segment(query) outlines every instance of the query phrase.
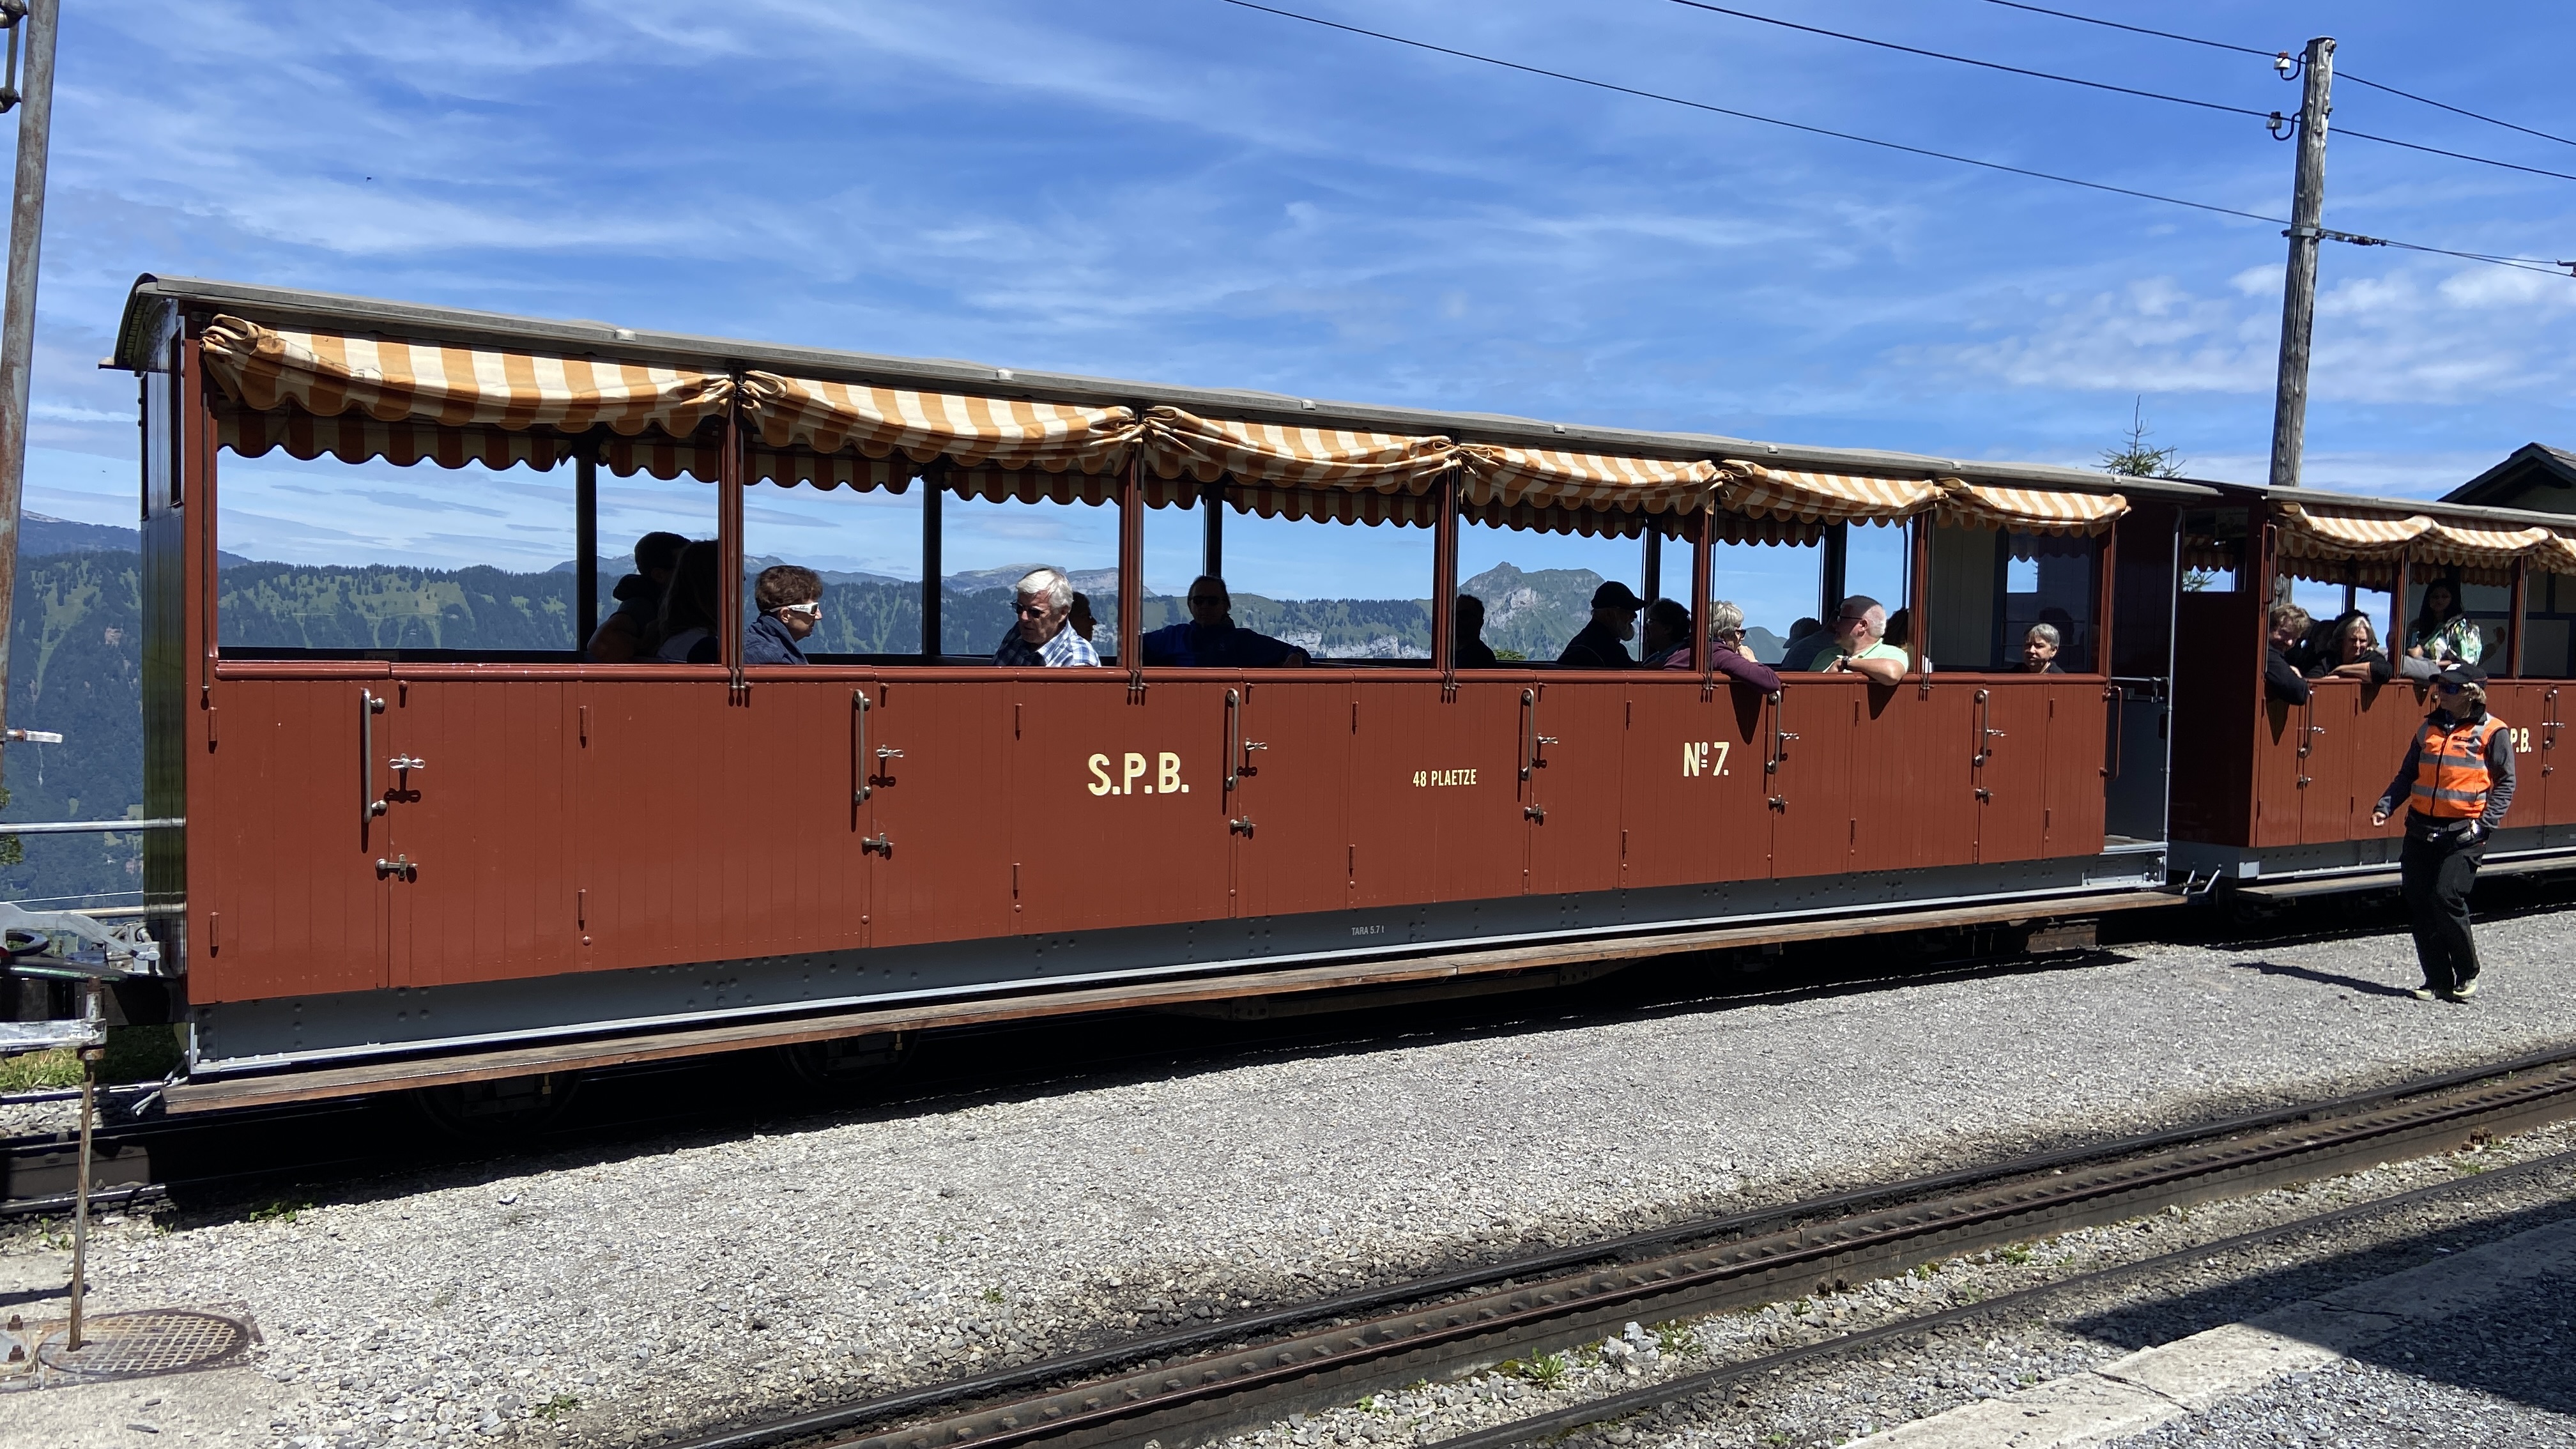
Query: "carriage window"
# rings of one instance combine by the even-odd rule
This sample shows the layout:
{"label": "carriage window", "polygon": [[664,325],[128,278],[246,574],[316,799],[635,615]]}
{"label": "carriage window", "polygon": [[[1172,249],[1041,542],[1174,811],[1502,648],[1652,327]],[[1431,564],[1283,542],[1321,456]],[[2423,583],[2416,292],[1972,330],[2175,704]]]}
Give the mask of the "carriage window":
{"label": "carriage window", "polygon": [[[2482,665],[2499,673],[2505,668],[2511,587],[2488,583],[2458,582],[2459,605],[2472,620],[2480,636]],[[2423,620],[2423,601],[2426,590],[2434,581],[2452,582],[2438,567],[2418,564],[2410,575],[2406,613],[2408,641],[2412,639]]]}
{"label": "carriage window", "polygon": [[[1234,625],[1303,649],[1314,661],[1426,663],[1430,657],[1434,529],[1390,523],[1349,523],[1263,516],[1220,503],[1217,570],[1230,592]],[[1146,632],[1188,622],[1187,591],[1206,565],[1208,502],[1197,497],[1148,512],[1145,525],[1146,587],[1142,624]]]}
{"label": "carriage window", "polygon": [[[403,467],[378,459],[351,465],[330,457],[305,462],[278,450],[255,459],[223,454],[218,475],[219,643],[246,652],[569,654],[577,645],[575,506],[572,465],[444,468],[427,461]],[[694,512],[667,515],[693,519],[699,536],[712,535],[713,491],[696,484]],[[616,548],[603,521],[603,553]],[[613,481],[602,472],[603,507]]]}
{"label": "carriage window", "polygon": [[[1818,544],[1772,544],[1722,541],[1713,546],[1711,599],[1733,602],[1743,613],[1746,632],[1744,651],[1759,662],[1784,666],[1790,640],[1797,637],[1801,656],[1821,647],[1819,628],[1821,548]],[[1807,662],[1803,656],[1794,662],[1801,667]],[[1681,553],[1687,568],[1687,549]]]}
{"label": "carriage window", "polygon": [[[962,498],[952,491],[941,499],[941,654],[990,660],[1014,624],[1014,585],[1034,568],[1051,566],[1063,570],[1090,605],[1096,623],[1091,642],[1104,659],[1115,657],[1118,632],[1117,609],[1118,508],[1114,498],[1102,504]],[[917,551],[920,530],[916,511],[912,536]]]}
{"label": "carriage window", "polygon": [[2529,576],[2526,591],[2524,676],[2562,679],[2576,677],[2576,637],[2571,637],[2571,626],[2576,624],[2576,577],[2534,572]]}
{"label": "carriage window", "polygon": [[2035,625],[2046,624],[2058,635],[2057,667],[2064,672],[2092,672],[2096,667],[2094,618],[2098,605],[2100,540],[2089,536],[2064,537],[2001,532],[1967,527],[1937,526],[1932,530],[1931,589],[1933,619],[1925,650],[1941,667],[1968,670],[2012,670],[2020,667],[2025,639]]}
{"label": "carriage window", "polygon": [[[1482,638],[1501,663],[1554,662],[1590,620],[1592,595],[1604,582],[1616,580],[1643,597],[1645,593],[1643,540],[1511,529],[1462,518],[1458,546],[1459,591],[1481,599],[1487,612]],[[1690,546],[1667,539],[1662,548],[1660,593],[1685,599],[1690,591]],[[1635,657],[1642,639],[1633,635],[1623,646]]]}
{"label": "carriage window", "polygon": [[[917,658],[921,650],[922,485],[917,480],[900,495],[880,488],[863,492],[844,486],[825,491],[804,483],[786,487],[765,481],[747,486],[744,499],[745,607],[751,609],[750,584],[764,567],[784,563],[815,569],[824,580],[823,611],[806,646],[808,657],[871,656]],[[603,517],[603,546],[610,535]]]}
{"label": "carriage window", "polygon": [[2238,590],[2250,523],[2249,509],[2187,510],[2183,522],[2181,591],[2187,593],[2232,593]]}

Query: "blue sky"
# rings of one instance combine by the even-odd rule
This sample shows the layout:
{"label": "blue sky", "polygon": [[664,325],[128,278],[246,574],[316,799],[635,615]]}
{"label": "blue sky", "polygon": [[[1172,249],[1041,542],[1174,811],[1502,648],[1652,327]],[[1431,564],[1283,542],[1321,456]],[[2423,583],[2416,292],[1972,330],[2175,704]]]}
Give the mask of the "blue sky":
{"label": "blue sky", "polygon": [[[2282,243],[2275,227],[1974,171],[1424,54],[1202,0],[772,0],[428,5],[89,1],[65,7],[28,507],[100,522],[133,517],[132,380],[94,369],[136,272],[190,273],[649,327],[1340,398],[1970,456],[2087,463],[2120,433],[2140,395],[2156,436],[2204,476],[2259,478],[2268,438]],[[2286,211],[2292,152],[2253,121],[1889,54],[1649,0],[1310,0],[1314,13],[1720,104],[2275,215]],[[2576,442],[2576,281],[2384,250],[2326,249],[2309,434],[2311,482],[2392,494],[2438,494],[2528,440]],[[273,558],[528,563],[569,556],[563,484],[549,477],[305,466],[230,462],[226,545]],[[2575,136],[2576,107],[2521,62],[2576,42],[2576,14],[2542,3],[2452,7],[2066,0],[2069,9],[2266,48],[2336,34],[2342,70]],[[2264,62],[1962,0],[1767,2],[1768,12],[2044,70],[2268,110],[2297,100]],[[2471,250],[2576,257],[2576,185],[2337,139],[2329,163],[2327,225]],[[913,502],[810,494],[755,500],[754,549],[895,573],[916,571]],[[1417,593],[1418,539],[1241,531],[1237,586],[1277,593]],[[1106,563],[1105,511],[963,512],[948,531],[952,570],[1037,558]],[[2345,84],[2336,124],[2564,170],[2576,152]],[[713,517],[703,491],[645,488],[611,499],[609,532]],[[1634,547],[1512,539],[1491,556],[1630,572]],[[1156,519],[1153,585],[1178,587],[1196,519]]]}

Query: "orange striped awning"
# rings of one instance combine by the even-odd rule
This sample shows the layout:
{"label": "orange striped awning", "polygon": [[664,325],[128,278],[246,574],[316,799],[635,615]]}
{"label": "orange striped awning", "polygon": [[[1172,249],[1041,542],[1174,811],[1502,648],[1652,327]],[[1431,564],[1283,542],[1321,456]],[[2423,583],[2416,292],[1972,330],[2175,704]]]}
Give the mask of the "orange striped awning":
{"label": "orange striped awning", "polygon": [[1942,479],[1938,514],[1943,521],[1984,529],[2005,529],[2016,533],[2064,535],[2103,533],[2130,508],[2123,494],[2049,490],[1971,483],[1957,479]]}
{"label": "orange striped awning", "polygon": [[1134,411],[1122,406],[1096,407],[918,391],[790,377],[756,370],[743,374],[744,412],[765,447],[780,451],[798,449],[829,455],[852,449],[869,458],[903,457],[925,464],[944,457],[965,466],[1092,474],[1113,473],[1122,467],[1138,432]]}
{"label": "orange striped awning", "polygon": [[1772,469],[1741,460],[1728,460],[1723,466],[1718,498],[1720,508],[1758,518],[1766,517],[1812,523],[1865,522],[1885,525],[1933,507],[1942,495],[1939,484],[1933,479],[1896,479]]}
{"label": "orange striped awning", "polygon": [[1706,460],[1678,461],[1487,445],[1470,443],[1457,448],[1469,504],[1496,502],[1511,506],[1525,501],[1558,506],[1656,512],[1687,511],[1704,505],[1719,470]]}
{"label": "orange striped awning", "polygon": [[385,423],[355,412],[320,418],[295,406],[254,412],[225,400],[215,407],[217,442],[243,458],[257,458],[280,448],[292,457],[309,461],[328,456],[353,464],[379,458],[405,467],[425,460],[452,469],[474,464],[497,470],[522,464],[544,471],[567,456],[567,446],[558,436],[477,425],[451,426],[405,420]]}
{"label": "orange striped awning", "polygon": [[2555,542],[2556,535],[2543,526],[2515,529],[2427,520],[2429,526],[2416,547],[2414,557],[2430,562],[2476,567],[2507,567],[2518,558],[2536,557]]}
{"label": "orange striped awning", "polygon": [[2283,555],[2298,558],[2391,560],[2409,554],[2412,545],[2435,526],[2432,519],[2419,515],[2396,518],[2315,511],[2296,502],[2283,504],[2280,550]]}
{"label": "orange striped awning", "polygon": [[651,428],[681,438],[730,405],[734,382],[722,374],[561,355],[511,352],[362,336],[273,329],[235,317],[219,316],[202,332],[201,353],[208,373],[228,398],[254,413],[293,407],[318,419],[356,415],[379,423],[524,432],[539,428],[574,434],[602,424],[621,436],[636,436]]}
{"label": "orange striped awning", "polygon": [[1416,436],[1206,419],[1167,405],[1149,408],[1144,423],[1145,458],[1149,471],[1164,478],[1191,477],[1205,484],[1229,476],[1246,483],[1301,488],[1361,488],[1421,494],[1456,461],[1452,440],[1438,436]]}

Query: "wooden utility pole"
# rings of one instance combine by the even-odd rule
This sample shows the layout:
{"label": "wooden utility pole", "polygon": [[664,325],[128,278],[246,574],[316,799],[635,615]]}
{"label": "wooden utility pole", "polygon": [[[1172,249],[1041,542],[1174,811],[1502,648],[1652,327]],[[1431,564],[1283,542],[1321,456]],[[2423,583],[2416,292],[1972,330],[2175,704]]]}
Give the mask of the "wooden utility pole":
{"label": "wooden utility pole", "polygon": [[2307,43],[2304,61],[2304,92],[2296,140],[2298,145],[2276,389],[2276,410],[2268,481],[2274,487],[2293,487],[2300,483],[2317,273],[2334,39],[2321,37]]}
{"label": "wooden utility pole", "polygon": [[5,727],[9,682],[8,653],[17,566],[41,233],[44,215],[58,0],[0,0],[0,15],[9,25],[10,80],[15,80],[22,36],[25,61],[22,97],[0,87],[0,111],[17,104],[20,112],[5,288],[5,320],[0,322],[0,727]]}

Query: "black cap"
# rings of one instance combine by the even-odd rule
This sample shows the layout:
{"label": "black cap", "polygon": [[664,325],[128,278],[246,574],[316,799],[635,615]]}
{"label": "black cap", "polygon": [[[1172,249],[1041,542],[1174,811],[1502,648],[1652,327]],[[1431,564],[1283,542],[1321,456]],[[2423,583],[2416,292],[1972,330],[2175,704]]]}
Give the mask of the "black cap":
{"label": "black cap", "polygon": [[1591,599],[1591,606],[1596,609],[1603,608],[1613,608],[1632,613],[1641,610],[1645,603],[1623,583],[1616,581],[1609,581],[1597,588]]}
{"label": "black cap", "polygon": [[1837,607],[1837,618],[1857,617],[1873,609],[1884,609],[1880,602],[1870,596],[1859,594],[1845,596]]}
{"label": "black cap", "polygon": [[2483,686],[2488,678],[2486,672],[2474,665],[2453,662],[2442,669],[2436,677],[2438,683],[2455,687],[2473,685]]}

